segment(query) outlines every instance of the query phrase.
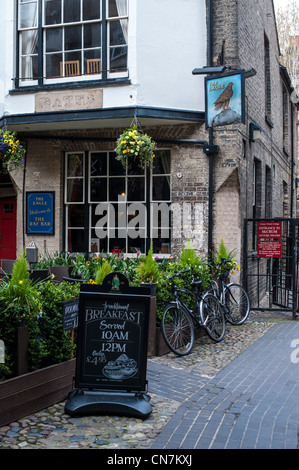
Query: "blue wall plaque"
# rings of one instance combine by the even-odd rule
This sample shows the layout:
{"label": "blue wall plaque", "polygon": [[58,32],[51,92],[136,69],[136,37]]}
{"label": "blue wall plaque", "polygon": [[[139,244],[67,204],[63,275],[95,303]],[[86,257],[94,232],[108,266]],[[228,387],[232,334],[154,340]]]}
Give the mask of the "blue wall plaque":
{"label": "blue wall plaque", "polygon": [[54,214],[55,206],[54,202],[55,198],[55,192],[26,192],[26,234],[43,234],[54,235]]}

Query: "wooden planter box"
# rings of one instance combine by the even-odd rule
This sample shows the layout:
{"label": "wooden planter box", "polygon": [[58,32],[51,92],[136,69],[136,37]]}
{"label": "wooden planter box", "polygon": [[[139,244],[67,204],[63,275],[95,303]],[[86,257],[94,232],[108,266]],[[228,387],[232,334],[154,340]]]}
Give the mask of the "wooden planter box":
{"label": "wooden planter box", "polygon": [[73,380],[75,373],[75,358],[71,360],[32,372],[0,382],[0,427],[9,424],[22,418],[66,399],[69,393],[73,388]]}

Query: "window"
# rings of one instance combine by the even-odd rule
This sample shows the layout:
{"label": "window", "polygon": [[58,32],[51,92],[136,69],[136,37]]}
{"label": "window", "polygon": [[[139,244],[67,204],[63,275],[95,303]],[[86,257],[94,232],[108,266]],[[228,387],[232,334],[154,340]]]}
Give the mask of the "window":
{"label": "window", "polygon": [[[170,150],[158,150],[156,154],[156,162],[152,171],[140,169],[137,165],[126,171],[122,167],[121,163],[116,160],[114,152],[95,151],[84,153],[70,153],[66,155],[65,164],[65,214],[66,226],[65,249],[71,252],[117,252],[122,251],[129,254],[139,252],[146,253],[149,247],[147,242],[152,238],[155,253],[170,253],[170,217],[168,209],[171,201],[170,192]],[[166,217],[161,217],[161,204],[166,206]]]}
{"label": "window", "polygon": [[127,76],[128,11],[128,0],[19,0],[18,20],[19,42],[19,75],[17,83],[26,84],[41,84],[66,78],[68,80],[89,79],[91,76],[104,79],[120,76]]}

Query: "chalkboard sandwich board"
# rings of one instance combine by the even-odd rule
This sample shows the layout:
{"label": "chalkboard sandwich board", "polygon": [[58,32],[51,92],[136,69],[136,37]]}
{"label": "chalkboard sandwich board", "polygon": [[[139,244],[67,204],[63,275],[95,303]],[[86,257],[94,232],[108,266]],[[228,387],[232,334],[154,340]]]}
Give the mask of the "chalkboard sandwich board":
{"label": "chalkboard sandwich board", "polygon": [[144,418],[152,412],[146,392],[147,383],[146,379],[150,294],[143,295],[141,289],[130,287],[124,284],[120,289],[120,282],[114,277],[110,275],[109,279],[100,286],[85,284],[81,286],[79,301],[78,340],[75,384],[76,390],[71,393],[65,409],[70,415],[91,413],[122,414]]}

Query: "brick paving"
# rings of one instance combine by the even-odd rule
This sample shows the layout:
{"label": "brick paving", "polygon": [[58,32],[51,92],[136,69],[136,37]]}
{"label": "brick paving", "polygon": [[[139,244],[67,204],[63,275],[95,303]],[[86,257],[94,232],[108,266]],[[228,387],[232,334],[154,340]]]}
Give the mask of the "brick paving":
{"label": "brick paving", "polygon": [[268,318],[259,318],[252,314],[252,319],[240,327],[229,327],[222,343],[214,343],[205,336],[198,340],[190,355],[179,357],[171,353],[161,357],[149,358],[147,372],[148,390],[153,408],[152,414],[146,420],[117,416],[91,416],[72,418],[64,413],[64,403],[60,403],[0,429],[0,449],[88,449],[92,448],[116,450],[149,449],[153,452],[163,449],[298,449],[299,411],[299,361],[299,322],[286,317]]}
{"label": "brick paving", "polygon": [[[159,372],[165,379],[158,392],[163,393],[178,400],[186,393],[185,399],[172,417],[151,447],[153,449],[298,449],[299,413],[299,363],[296,363],[296,353],[291,345],[292,341],[298,339],[297,349],[299,345],[299,323],[286,321],[276,324],[259,339],[237,357],[212,379],[205,379],[197,374],[180,371],[176,372],[172,369],[172,378],[168,377],[167,370],[160,368]],[[154,381],[155,370],[150,367],[149,378]],[[292,362],[291,357],[292,351],[294,357]]]}

